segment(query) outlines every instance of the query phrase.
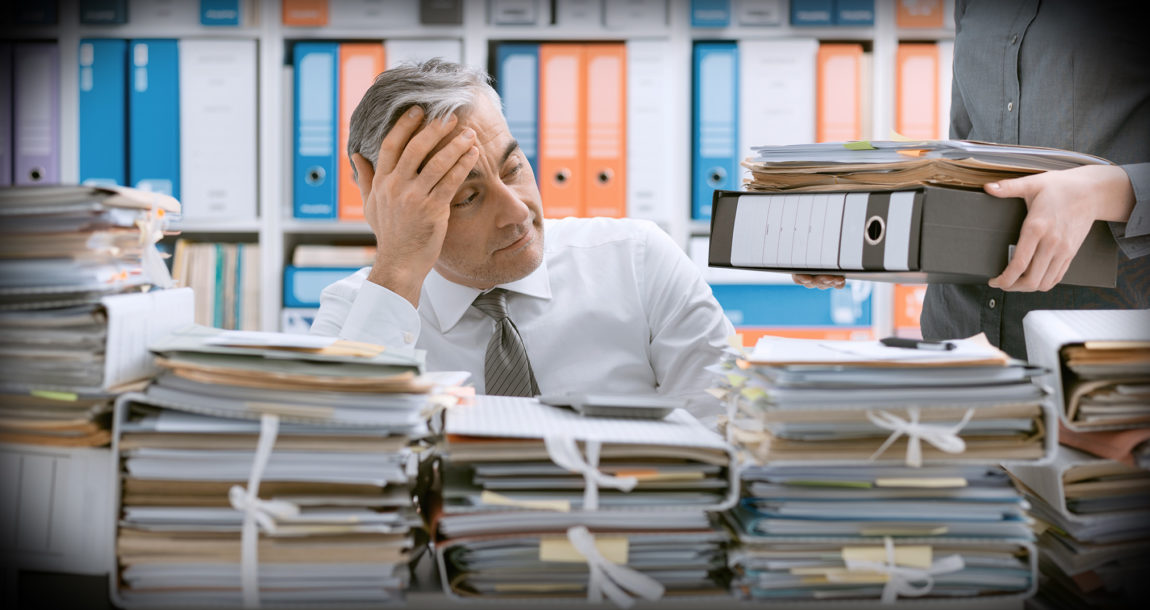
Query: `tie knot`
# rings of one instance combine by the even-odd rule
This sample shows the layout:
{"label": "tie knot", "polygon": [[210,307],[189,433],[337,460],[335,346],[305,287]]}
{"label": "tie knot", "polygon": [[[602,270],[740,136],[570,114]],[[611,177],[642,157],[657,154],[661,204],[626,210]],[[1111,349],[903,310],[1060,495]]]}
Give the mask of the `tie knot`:
{"label": "tie knot", "polygon": [[497,288],[485,293],[481,294],[473,301],[473,306],[497,321],[503,320],[509,318],[506,297],[507,291],[501,288]]}

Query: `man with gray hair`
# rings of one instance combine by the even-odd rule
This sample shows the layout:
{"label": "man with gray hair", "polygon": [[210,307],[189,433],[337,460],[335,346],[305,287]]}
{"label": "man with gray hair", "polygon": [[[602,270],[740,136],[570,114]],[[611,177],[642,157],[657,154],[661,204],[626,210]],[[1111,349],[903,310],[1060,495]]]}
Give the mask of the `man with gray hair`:
{"label": "man with gray hair", "polygon": [[326,288],[311,332],[392,346],[411,346],[427,350],[428,370],[469,370],[479,393],[526,396],[567,391],[660,394],[694,398],[691,409],[701,413],[712,375],[703,369],[717,361],[733,330],[694,264],[669,237],[650,222],[624,219],[574,218],[543,220],[543,203],[531,168],[502,115],[499,98],[483,71],[439,60],[387,70],[377,77],[352,115],[348,151],[378,251],[373,265]]}

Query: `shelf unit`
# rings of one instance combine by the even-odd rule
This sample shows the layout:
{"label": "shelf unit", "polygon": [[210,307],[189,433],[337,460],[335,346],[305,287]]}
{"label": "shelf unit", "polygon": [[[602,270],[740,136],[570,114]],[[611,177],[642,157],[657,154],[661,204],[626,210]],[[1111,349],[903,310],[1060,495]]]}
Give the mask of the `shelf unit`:
{"label": "shelf unit", "polygon": [[[58,41],[60,50],[60,169],[63,182],[78,181],[78,67],[75,58],[81,38],[190,38],[255,40],[257,44],[258,220],[238,223],[190,222],[180,228],[186,236],[260,242],[261,248],[261,322],[264,330],[279,330],[283,269],[295,244],[340,241],[372,242],[367,224],[295,220],[291,211],[291,118],[290,43],[299,40],[459,39],[464,63],[487,68],[490,41],[619,41],[653,39],[667,42],[673,54],[670,112],[677,119],[667,126],[673,143],[673,164],[667,170],[672,196],[665,204],[678,211],[668,229],[674,239],[685,247],[689,237],[709,234],[709,224],[690,219],[691,167],[691,88],[692,44],[698,40],[739,40],[802,37],[833,41],[859,41],[872,53],[871,87],[872,137],[885,139],[894,126],[895,55],[899,41],[933,41],[953,39],[953,28],[901,30],[895,25],[895,0],[875,0],[874,26],[802,27],[787,24],[787,0],[780,0],[781,25],[714,28],[691,27],[689,0],[666,0],[666,24],[648,24],[624,30],[583,26],[569,27],[549,23],[553,1],[535,0],[541,12],[540,25],[505,26],[488,23],[489,0],[463,0],[463,25],[378,28],[298,27],[281,25],[281,0],[247,0],[259,3],[258,24],[240,27],[213,27],[190,23],[185,27],[147,27],[135,24],[100,26],[79,24],[77,2],[59,1],[57,27],[27,27],[7,37],[16,40],[50,39]],[[873,331],[880,336],[891,333],[892,286],[878,283],[872,301]],[[947,0],[944,14],[949,16],[951,0]]]}

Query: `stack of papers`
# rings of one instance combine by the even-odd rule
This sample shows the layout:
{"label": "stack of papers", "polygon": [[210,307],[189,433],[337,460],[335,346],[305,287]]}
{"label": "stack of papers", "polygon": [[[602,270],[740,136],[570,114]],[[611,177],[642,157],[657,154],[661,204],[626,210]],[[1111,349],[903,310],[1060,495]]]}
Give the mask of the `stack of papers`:
{"label": "stack of papers", "polygon": [[765,336],[745,358],[730,362],[722,372],[723,389],[733,415],[729,424],[731,436],[760,463],[805,463],[811,460],[849,464],[864,460],[915,465],[928,462],[995,464],[1003,460],[1038,460],[1052,450],[1053,413],[1043,403],[1046,392],[1031,380],[1043,370],[1009,358],[980,337],[952,342],[957,349],[935,350],[888,347],[877,341],[833,341],[794,339]]}
{"label": "stack of papers", "polygon": [[[115,450],[120,468],[116,588],[118,606],[149,607],[172,604],[241,606],[253,598],[264,604],[324,605],[334,603],[379,604],[401,601],[408,582],[409,563],[423,538],[414,490],[418,472],[419,442],[428,435],[427,416],[452,402],[448,387],[463,380],[466,374],[421,375],[421,361],[416,355],[393,354],[381,346],[273,333],[251,333],[190,326],[153,345],[164,374],[143,394],[125,394],[116,404]],[[245,548],[246,527],[252,529],[251,545]]]}
{"label": "stack of papers", "polygon": [[605,561],[638,572],[661,587],[663,595],[725,594],[716,579],[725,571],[724,545],[727,538],[710,512],[732,507],[738,492],[731,447],[681,408],[662,419],[584,416],[566,408],[540,404],[536,399],[478,396],[473,405],[461,405],[446,411],[441,455],[442,498],[435,509],[436,546],[445,590],[453,596],[510,599],[584,598],[599,566],[577,548],[575,530],[585,526]]}
{"label": "stack of papers", "polygon": [[745,190],[806,192],[829,191],[871,191],[894,190],[924,185],[979,189],[988,182],[1092,164],[1109,164],[1105,159],[1066,150],[965,141],[938,140],[934,141],[863,141],[752,147],[756,155],[743,163],[753,176],[744,186]]}
{"label": "stack of papers", "polygon": [[954,350],[890,348],[878,342],[799,340],[767,336],[750,353],[734,354],[714,370],[722,376],[715,393],[729,405],[725,430],[747,460],[741,472],[743,499],[728,515],[739,542],[730,559],[733,591],[742,598],[781,600],[864,599],[891,601],[898,597],[973,598],[988,602],[1033,594],[1037,557],[1023,499],[997,463],[1002,460],[1037,460],[1052,451],[1052,409],[1042,404],[1046,393],[1031,380],[1042,370],[1011,359],[979,337],[954,342]]}
{"label": "stack of papers", "polygon": [[48,186],[7,188],[0,191],[0,300],[2,308],[40,308],[95,303],[101,296],[152,285],[166,286],[169,280],[154,247],[171,217],[180,213],[179,203],[170,196],[121,187]]}
{"label": "stack of papers", "polygon": [[1036,524],[1044,585],[1039,597],[1053,604],[1107,607],[1140,598],[1145,589],[1145,575],[1150,566],[1150,442],[1150,311],[1145,310],[1033,311],[1023,319],[1029,358],[1051,369],[1047,381],[1055,390],[1054,400],[1061,418],[1060,447],[1049,465],[1008,464],[1007,469],[1025,489]]}
{"label": "stack of papers", "polygon": [[[1028,595],[1034,588],[1035,553],[1022,499],[1000,468],[981,466],[938,466],[918,468],[863,466],[785,466],[754,468],[744,474],[746,498],[729,515],[740,544],[731,552],[732,586],[738,596],[751,599],[790,600],[880,598],[891,579],[889,564],[932,573],[933,586],[926,589],[931,597],[985,597],[989,599]],[[920,575],[912,581],[921,588],[925,579]],[[851,560],[869,561],[871,565],[853,565]],[[887,560],[887,544],[892,550],[893,563]]]}
{"label": "stack of papers", "polygon": [[1066,446],[1060,446],[1052,463],[1044,465],[1007,464],[1007,469],[1021,484],[1031,505],[1030,515],[1035,519],[1044,581],[1042,596],[1082,605],[1104,607],[1126,599],[1145,586],[1142,581],[1150,564],[1150,471],[1103,458],[1098,458]]}
{"label": "stack of papers", "polygon": [[[111,404],[124,385],[142,380],[152,373],[145,340],[191,320],[190,294],[185,291],[158,291],[171,283],[156,246],[170,217],[179,213],[179,204],[171,197],[123,188],[106,189],[87,187],[49,186],[0,189],[0,441],[55,446],[99,446],[108,444]],[[162,309],[163,318],[150,314]]]}

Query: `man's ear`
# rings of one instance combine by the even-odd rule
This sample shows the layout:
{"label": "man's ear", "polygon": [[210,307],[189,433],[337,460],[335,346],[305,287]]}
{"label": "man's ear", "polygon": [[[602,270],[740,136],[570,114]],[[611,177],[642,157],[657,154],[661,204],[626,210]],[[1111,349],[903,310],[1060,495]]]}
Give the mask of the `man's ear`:
{"label": "man's ear", "polygon": [[361,199],[366,203],[370,191],[374,176],[374,171],[370,162],[359,153],[352,153],[351,160],[356,172],[356,183],[361,195]]}

